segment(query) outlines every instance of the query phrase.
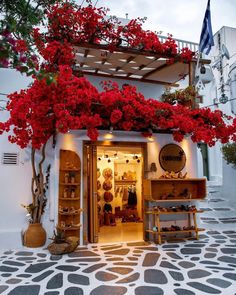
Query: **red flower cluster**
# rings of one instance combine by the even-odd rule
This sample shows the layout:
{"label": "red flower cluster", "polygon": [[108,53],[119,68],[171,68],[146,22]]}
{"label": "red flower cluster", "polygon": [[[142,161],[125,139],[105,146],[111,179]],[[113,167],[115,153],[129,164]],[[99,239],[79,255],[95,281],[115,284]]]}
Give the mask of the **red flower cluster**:
{"label": "red flower cluster", "polygon": [[194,142],[198,142],[203,141],[212,147],[218,139],[223,143],[227,142],[231,139],[236,141],[236,120],[227,124],[224,120],[221,112],[208,109],[197,109],[191,110],[186,107],[179,105],[173,106],[167,103],[159,102],[153,99],[146,100],[143,95],[137,92],[135,87],[130,86],[126,86],[121,89],[118,88],[117,84],[105,83],[104,89],[101,93],[83,77],[79,78],[74,76],[69,66],[59,66],[59,72],[55,77],[56,83],[52,83],[48,86],[45,78],[41,80],[35,80],[31,88],[9,95],[9,101],[7,108],[10,112],[10,119],[5,123],[0,123],[0,132],[12,130],[13,134],[8,140],[16,143],[24,149],[30,142],[34,148],[39,148],[56,132],[60,132],[64,133],[71,129],[88,129],[87,133],[91,140],[96,140],[99,134],[97,129],[108,129],[112,126],[116,130],[128,130],[139,131],[150,136],[150,129],[156,132],[163,130],[174,130],[173,137],[176,141],[181,141],[185,135],[189,135]]}

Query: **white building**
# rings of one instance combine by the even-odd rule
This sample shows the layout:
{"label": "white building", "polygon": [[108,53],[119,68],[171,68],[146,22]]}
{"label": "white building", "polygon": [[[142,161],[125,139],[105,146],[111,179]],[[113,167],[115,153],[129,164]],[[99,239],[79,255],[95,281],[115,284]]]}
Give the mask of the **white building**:
{"label": "white building", "polygon": [[[211,60],[211,64],[206,67],[206,73],[200,75],[204,86],[200,89],[200,93],[204,95],[203,103],[200,107],[209,106],[213,110],[221,110],[226,114],[235,118],[236,112],[236,45],[235,41],[236,37],[236,28],[226,27],[222,27],[214,36],[214,45],[211,50],[209,56]],[[236,171],[222,159],[221,144],[217,143],[215,147],[209,148],[204,151],[206,159],[205,168],[208,172],[209,185],[221,186],[222,196],[230,200],[234,203],[236,186],[235,182],[236,176]]]}

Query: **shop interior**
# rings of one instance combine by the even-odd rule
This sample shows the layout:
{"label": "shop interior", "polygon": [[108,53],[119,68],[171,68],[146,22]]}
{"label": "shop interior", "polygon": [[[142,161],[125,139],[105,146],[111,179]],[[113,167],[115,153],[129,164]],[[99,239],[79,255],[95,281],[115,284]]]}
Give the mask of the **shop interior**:
{"label": "shop interior", "polygon": [[111,147],[97,146],[97,189],[98,211],[99,236],[98,241],[101,243],[111,242],[134,241],[143,239],[143,231],[142,188],[143,162],[142,147]]}

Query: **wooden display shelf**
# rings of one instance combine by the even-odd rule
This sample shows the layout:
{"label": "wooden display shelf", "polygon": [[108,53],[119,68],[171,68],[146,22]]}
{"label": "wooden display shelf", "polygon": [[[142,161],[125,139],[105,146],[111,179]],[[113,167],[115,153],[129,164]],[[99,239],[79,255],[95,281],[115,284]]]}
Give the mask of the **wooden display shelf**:
{"label": "wooden display shelf", "polygon": [[81,224],[79,224],[79,225],[67,227],[63,227],[57,226],[58,229],[64,231],[75,230],[79,230],[81,226]]}
{"label": "wooden display shelf", "polygon": [[198,213],[202,213],[205,211],[201,210],[197,210],[193,211],[176,211],[178,212],[170,211],[165,211],[167,212],[159,211],[148,211],[144,213],[146,214],[153,214],[157,215],[168,214],[189,214]]}
{"label": "wooden display shelf", "polygon": [[59,170],[62,171],[71,171],[78,172],[81,170],[79,169],[69,169],[63,168]]}
{"label": "wooden display shelf", "polygon": [[146,232],[149,232],[155,234],[175,234],[182,233],[197,232],[205,231],[205,229],[201,228],[197,228],[195,229],[184,230],[168,231],[159,231],[161,232],[151,230],[149,229],[146,230]]}
{"label": "wooden display shelf", "polygon": [[65,215],[68,216],[77,215],[81,212],[72,213],[70,213],[64,212],[66,213],[62,212],[59,212],[59,215]]}
{"label": "wooden display shelf", "polygon": [[66,198],[62,197],[63,198],[59,198],[59,200],[66,201],[75,201],[80,200],[79,196],[77,199],[77,197],[75,198],[68,198],[70,197]]}
{"label": "wooden display shelf", "polygon": [[154,202],[166,202],[164,203],[169,202],[185,202],[198,201],[202,199],[196,198],[186,198],[184,199],[157,199],[159,200],[155,199],[145,199],[145,201]]}
{"label": "wooden display shelf", "polygon": [[68,183],[61,182],[58,184],[62,185],[67,186],[80,186],[80,183]]}
{"label": "wooden display shelf", "polygon": [[136,183],[138,181],[136,180],[115,180],[115,185],[119,185],[126,184]]}

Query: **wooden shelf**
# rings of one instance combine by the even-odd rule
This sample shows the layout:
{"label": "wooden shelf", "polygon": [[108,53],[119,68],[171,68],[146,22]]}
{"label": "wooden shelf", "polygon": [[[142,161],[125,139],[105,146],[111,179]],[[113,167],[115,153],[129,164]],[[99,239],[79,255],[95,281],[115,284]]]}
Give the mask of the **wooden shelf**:
{"label": "wooden shelf", "polygon": [[168,231],[159,231],[161,232],[155,231],[148,229],[145,231],[147,232],[155,234],[172,234],[185,233],[194,232],[198,232],[205,231],[205,229],[201,228],[196,228],[198,229],[184,230]]}
{"label": "wooden shelf", "polygon": [[81,170],[79,169],[66,169],[63,168],[59,170],[62,171],[72,171],[79,172]]}
{"label": "wooden shelf", "polygon": [[64,231],[75,230],[79,230],[81,226],[81,224],[79,225],[68,227],[62,227],[58,226],[57,228],[60,230]]}
{"label": "wooden shelf", "polygon": [[115,185],[128,184],[136,183],[138,181],[136,180],[115,180]]}
{"label": "wooden shelf", "polygon": [[70,216],[74,215],[78,215],[80,212],[73,213],[69,213],[65,212],[66,213],[62,212],[59,212],[59,215],[64,215],[68,216],[72,215]]}
{"label": "wooden shelf", "polygon": [[146,214],[152,214],[156,215],[169,214],[187,214],[198,213],[202,213],[205,211],[201,210],[197,210],[193,211],[176,211],[178,212],[170,211],[165,211],[167,212],[159,211],[148,211],[144,213]]}
{"label": "wooden shelf", "polygon": [[61,182],[58,184],[62,185],[67,186],[80,186],[80,183],[68,183]]}
{"label": "wooden shelf", "polygon": [[79,198],[65,198],[61,197],[63,198],[59,198],[59,200],[66,201],[76,201],[81,199]]}
{"label": "wooden shelf", "polygon": [[160,199],[145,199],[145,201],[154,202],[166,202],[164,203],[169,202],[186,202],[197,201],[201,201],[201,199],[197,198],[190,198],[192,199],[187,198],[185,199],[164,199],[166,200]]}

